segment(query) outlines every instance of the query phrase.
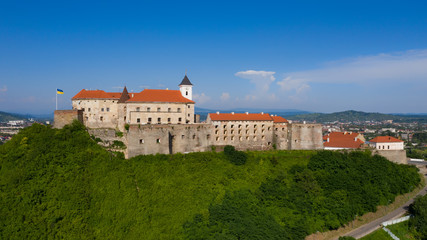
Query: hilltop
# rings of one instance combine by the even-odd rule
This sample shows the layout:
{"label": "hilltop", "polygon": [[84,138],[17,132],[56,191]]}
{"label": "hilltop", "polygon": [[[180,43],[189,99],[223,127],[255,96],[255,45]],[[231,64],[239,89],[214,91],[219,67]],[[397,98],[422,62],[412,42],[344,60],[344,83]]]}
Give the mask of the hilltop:
{"label": "hilltop", "polygon": [[392,120],[396,122],[411,122],[415,121],[420,122],[427,122],[427,115],[404,115],[376,113],[371,113],[359,111],[350,110],[346,111],[326,114],[327,113],[313,113],[296,115],[287,117],[288,119],[293,120],[305,121],[323,123],[339,121],[341,122],[368,121],[375,121],[379,122],[387,120]]}
{"label": "hilltop", "polygon": [[109,152],[92,140],[82,124],[75,122],[59,130],[36,124],[24,129],[5,144],[0,146],[0,198],[2,202],[0,209],[0,239],[35,239],[59,238],[70,239],[303,239],[310,233],[338,228],[364,213],[376,210],[376,206],[388,204],[397,195],[411,191],[421,181],[415,167],[395,164],[379,156],[372,156],[370,152],[343,153],[324,151],[277,151],[241,152],[228,148],[226,152],[201,152],[185,154],[139,156],[125,160],[122,154]]}

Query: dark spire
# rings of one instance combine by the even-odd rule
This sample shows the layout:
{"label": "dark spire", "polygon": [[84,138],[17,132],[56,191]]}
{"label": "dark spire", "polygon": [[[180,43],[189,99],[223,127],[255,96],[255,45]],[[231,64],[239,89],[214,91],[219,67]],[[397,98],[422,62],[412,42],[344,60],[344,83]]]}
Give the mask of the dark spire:
{"label": "dark spire", "polygon": [[118,102],[119,103],[123,103],[127,101],[129,99],[130,99],[126,86],[125,86],[122,93],[120,98]]}
{"label": "dark spire", "polygon": [[179,86],[184,85],[193,85],[188,78],[186,74],[182,81],[179,85]]}

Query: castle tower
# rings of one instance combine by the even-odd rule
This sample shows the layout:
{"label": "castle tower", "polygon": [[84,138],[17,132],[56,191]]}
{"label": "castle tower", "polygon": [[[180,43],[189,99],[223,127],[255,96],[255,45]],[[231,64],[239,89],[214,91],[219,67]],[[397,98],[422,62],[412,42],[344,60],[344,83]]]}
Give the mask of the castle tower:
{"label": "castle tower", "polygon": [[189,80],[186,74],[182,81],[179,85],[182,96],[190,100],[192,100],[192,87],[193,85]]}

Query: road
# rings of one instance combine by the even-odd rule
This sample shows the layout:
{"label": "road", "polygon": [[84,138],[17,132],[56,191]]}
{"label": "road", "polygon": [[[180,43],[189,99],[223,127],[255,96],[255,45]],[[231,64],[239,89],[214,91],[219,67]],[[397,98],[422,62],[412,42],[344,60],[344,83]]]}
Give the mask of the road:
{"label": "road", "polygon": [[[400,217],[405,214],[409,206],[409,205],[413,203],[413,199],[410,199],[403,205],[397,209],[383,217],[380,218],[364,225],[350,232],[345,234],[345,236],[351,236],[357,239],[358,239],[380,228],[381,223],[387,221]],[[416,195],[425,195],[427,191],[427,185]],[[424,166],[422,170],[427,182],[427,176],[425,167]]]}

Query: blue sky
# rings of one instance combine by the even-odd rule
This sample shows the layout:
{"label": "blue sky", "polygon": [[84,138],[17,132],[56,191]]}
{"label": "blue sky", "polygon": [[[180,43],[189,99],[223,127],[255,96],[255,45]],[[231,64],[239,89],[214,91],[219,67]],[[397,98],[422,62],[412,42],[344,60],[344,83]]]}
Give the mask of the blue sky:
{"label": "blue sky", "polygon": [[197,107],[221,109],[244,108],[285,109],[297,109],[319,112],[332,112],[350,110],[391,113],[398,112],[427,112],[427,3],[423,1],[115,1],[4,1],[0,2],[0,111],[43,114],[52,112],[55,108],[55,88],[63,89],[66,94],[58,96],[60,109],[71,109],[71,98],[82,89],[102,89],[106,91],[120,91],[125,84],[130,91],[138,92],[145,88],[162,88],[177,89],[186,71],[194,86],[193,92]]}

